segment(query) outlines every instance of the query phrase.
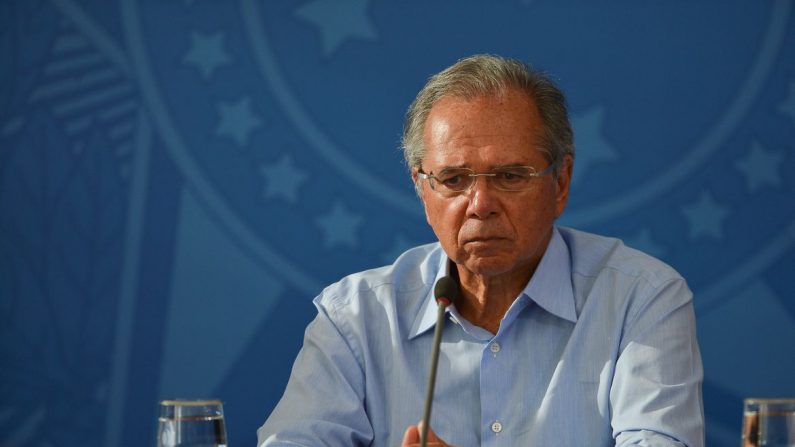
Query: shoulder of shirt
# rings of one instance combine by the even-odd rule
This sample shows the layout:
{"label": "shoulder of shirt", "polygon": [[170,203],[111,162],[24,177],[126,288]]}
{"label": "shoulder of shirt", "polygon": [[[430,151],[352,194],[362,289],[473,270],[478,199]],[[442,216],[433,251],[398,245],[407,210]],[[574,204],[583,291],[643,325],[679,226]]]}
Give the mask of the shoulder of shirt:
{"label": "shoulder of shirt", "polygon": [[674,280],[683,280],[682,276],[669,265],[662,261],[636,249],[626,246],[620,239],[602,236],[582,231],[564,227],[557,227],[569,250],[571,261],[572,274],[590,277],[597,277],[608,272],[612,272],[625,277],[643,279],[655,288]]}
{"label": "shoulder of shirt", "polygon": [[[364,296],[370,301],[394,300],[398,297],[414,296],[423,297],[432,285],[444,254],[438,242],[414,247],[404,252],[390,265],[366,270],[351,274],[326,287],[314,300],[316,306],[332,310],[336,310],[349,307],[354,301],[361,302]],[[370,304],[365,302],[360,304],[366,305]]]}

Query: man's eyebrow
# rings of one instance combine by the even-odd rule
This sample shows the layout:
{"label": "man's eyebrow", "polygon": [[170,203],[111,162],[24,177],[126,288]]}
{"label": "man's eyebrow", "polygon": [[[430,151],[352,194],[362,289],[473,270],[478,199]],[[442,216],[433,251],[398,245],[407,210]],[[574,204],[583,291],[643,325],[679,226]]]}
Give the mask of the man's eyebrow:
{"label": "man's eyebrow", "polygon": [[528,167],[535,168],[535,167],[532,163],[524,162],[513,162],[511,163],[506,163],[491,165],[488,171],[492,171],[502,169],[507,169],[524,167]]}
{"label": "man's eyebrow", "polygon": [[441,166],[438,172],[442,172],[447,170],[460,169],[472,169],[465,164],[460,164],[458,165],[445,165]]}
{"label": "man's eyebrow", "polygon": [[[488,169],[489,171],[497,169],[510,168],[534,166],[526,162],[512,162],[510,163],[504,163],[491,165]],[[472,170],[470,166],[464,163],[460,164],[454,165],[444,165],[439,168],[436,172],[443,172],[449,170],[463,169],[467,169]]]}
{"label": "man's eyebrow", "polygon": [[515,162],[513,163],[508,163],[504,164],[492,165],[491,169],[509,168],[520,167],[524,167],[531,166],[530,164],[521,162]]}

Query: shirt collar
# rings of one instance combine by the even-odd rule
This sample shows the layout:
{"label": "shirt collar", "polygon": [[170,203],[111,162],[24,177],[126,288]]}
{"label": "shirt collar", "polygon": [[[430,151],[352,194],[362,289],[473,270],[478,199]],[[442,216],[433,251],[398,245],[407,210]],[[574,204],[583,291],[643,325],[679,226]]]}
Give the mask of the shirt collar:
{"label": "shirt collar", "polygon": [[[577,322],[575,302],[571,281],[571,264],[568,248],[557,228],[553,226],[553,234],[546,250],[536,270],[517,301],[522,301],[528,298],[532,300],[549,313],[572,322]],[[427,290],[424,302],[413,323],[409,335],[409,339],[414,338],[433,327],[436,322],[437,306],[433,292],[433,286],[440,278],[449,275],[451,263],[447,255],[443,254],[437,267],[437,273],[431,285]],[[525,307],[526,303],[517,302],[511,307],[519,310]],[[446,312],[451,312],[449,307]]]}
{"label": "shirt collar", "polygon": [[528,297],[549,313],[569,321],[576,323],[577,319],[575,300],[571,279],[571,262],[568,247],[556,227],[553,227],[553,234],[549,244],[534,274],[523,291],[523,295]]}
{"label": "shirt collar", "polygon": [[[427,289],[425,298],[423,300],[424,304],[421,307],[412,325],[409,335],[409,339],[412,339],[428,330],[435,325],[437,316],[438,307],[434,295],[434,286],[439,279],[450,274],[450,261],[447,255],[442,251],[442,255],[439,264],[436,269],[437,273],[432,282],[431,287]],[[450,311],[449,306],[446,312]]]}

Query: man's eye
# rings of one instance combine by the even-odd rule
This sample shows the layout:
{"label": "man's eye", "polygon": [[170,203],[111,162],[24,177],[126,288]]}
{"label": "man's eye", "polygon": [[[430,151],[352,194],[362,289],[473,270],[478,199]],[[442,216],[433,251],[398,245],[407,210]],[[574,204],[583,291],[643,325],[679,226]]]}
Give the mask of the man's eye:
{"label": "man's eye", "polygon": [[463,176],[461,175],[451,175],[440,178],[440,182],[446,186],[450,187],[454,187],[461,184],[463,181]]}
{"label": "man's eye", "polygon": [[497,178],[503,181],[510,182],[519,182],[525,179],[527,177],[521,173],[512,171],[501,171],[496,174]]}
{"label": "man's eye", "polygon": [[511,180],[517,178],[518,176],[511,172],[500,172],[497,176],[504,180]]}

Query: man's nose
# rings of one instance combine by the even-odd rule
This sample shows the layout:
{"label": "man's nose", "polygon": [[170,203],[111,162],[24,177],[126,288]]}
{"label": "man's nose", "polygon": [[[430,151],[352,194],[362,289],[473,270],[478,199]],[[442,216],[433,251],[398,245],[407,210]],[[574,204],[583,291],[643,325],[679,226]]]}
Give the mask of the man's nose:
{"label": "man's nose", "polygon": [[473,182],[467,193],[469,200],[467,210],[467,214],[472,217],[483,219],[498,213],[499,205],[497,198],[498,191],[490,181],[491,177],[485,176],[477,176],[473,178]]}

